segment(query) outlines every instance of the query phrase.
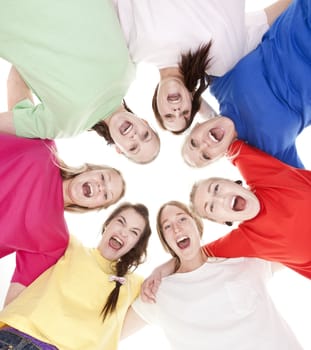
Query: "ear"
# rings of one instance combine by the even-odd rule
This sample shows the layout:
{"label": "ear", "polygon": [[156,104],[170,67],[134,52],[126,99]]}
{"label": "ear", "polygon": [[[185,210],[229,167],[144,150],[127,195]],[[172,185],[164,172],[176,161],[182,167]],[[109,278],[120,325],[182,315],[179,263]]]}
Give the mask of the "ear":
{"label": "ear", "polygon": [[235,183],[239,185],[242,185],[243,184],[241,180],[236,180]]}
{"label": "ear", "polygon": [[120,154],[124,154],[124,152],[117,146],[115,146],[115,148],[116,152]]}

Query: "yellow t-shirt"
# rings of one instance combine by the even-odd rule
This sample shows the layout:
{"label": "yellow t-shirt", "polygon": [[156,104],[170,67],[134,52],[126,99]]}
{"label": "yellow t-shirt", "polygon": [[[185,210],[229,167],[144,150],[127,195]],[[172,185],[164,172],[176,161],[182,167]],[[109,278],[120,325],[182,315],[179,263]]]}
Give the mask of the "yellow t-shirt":
{"label": "yellow t-shirt", "polygon": [[126,275],[126,283],[121,287],[116,311],[103,322],[101,312],[108,296],[115,286],[115,282],[110,282],[109,277],[112,273],[111,262],[105,259],[96,248],[85,248],[76,238],[71,237],[69,246],[64,256],[52,267],[45,272],[20,294],[21,295],[0,312],[0,326],[7,324],[45,342],[55,345],[59,350],[76,350],[117,349],[120,332],[127,309],[138,295],[142,281],[141,277],[135,274]]}

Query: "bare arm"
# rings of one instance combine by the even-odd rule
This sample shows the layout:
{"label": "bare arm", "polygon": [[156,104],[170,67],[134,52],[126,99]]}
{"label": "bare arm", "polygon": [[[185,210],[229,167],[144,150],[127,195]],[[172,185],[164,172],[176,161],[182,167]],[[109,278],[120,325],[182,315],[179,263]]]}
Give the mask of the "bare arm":
{"label": "bare arm", "polygon": [[34,103],[32,94],[30,88],[26,85],[24,81],[13,65],[9,73],[7,83],[7,92],[8,110],[11,111],[16,104],[21,101],[25,99],[28,99]]}
{"label": "bare arm", "polygon": [[121,340],[133,334],[142,328],[147,324],[134,310],[131,306],[127,312],[123,325],[121,333]]}
{"label": "bare arm", "polygon": [[272,24],[279,15],[285,10],[286,10],[289,5],[292,1],[293,0],[280,0],[278,1],[277,1],[271,5],[265,8],[264,10],[266,14],[269,26],[273,25]]}
{"label": "bare arm", "polygon": [[4,303],[4,307],[5,306],[15,299],[26,287],[23,285],[19,283],[13,282],[15,283],[11,283],[8,290]]}

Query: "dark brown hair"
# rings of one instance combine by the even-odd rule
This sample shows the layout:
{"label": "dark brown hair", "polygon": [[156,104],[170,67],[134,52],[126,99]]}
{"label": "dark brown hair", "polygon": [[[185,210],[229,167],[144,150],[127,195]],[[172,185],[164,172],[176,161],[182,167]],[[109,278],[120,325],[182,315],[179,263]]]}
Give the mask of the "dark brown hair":
{"label": "dark brown hair", "polygon": [[156,224],[157,222],[157,230],[159,238],[163,247],[165,251],[169,252],[175,260],[175,272],[180,266],[180,260],[176,253],[174,251],[169,245],[165,239],[161,223],[161,216],[164,209],[168,206],[174,206],[179,208],[192,218],[195,222],[200,234],[201,238],[203,234],[203,228],[204,228],[202,219],[192,211],[184,204],[178,201],[170,201],[162,205],[158,212],[157,217]]}
{"label": "dark brown hair", "polygon": [[[146,206],[142,204],[130,204],[132,203],[124,203],[114,210],[105,222],[102,231],[103,235],[108,224],[118,215],[123,211],[127,209],[134,209],[145,221],[145,226],[143,231],[138,241],[135,246],[118,260],[115,266],[115,272],[118,277],[122,277],[131,270],[135,270],[138,266],[140,264],[144,262],[147,254],[147,246],[149,238],[151,234],[151,230],[149,220],[149,212]],[[103,322],[106,318],[106,317],[116,309],[121,283],[116,281],[116,285],[108,297],[105,305],[101,313],[103,317]]]}
{"label": "dark brown hair", "polygon": [[[211,82],[211,77],[206,72],[209,66],[210,59],[209,54],[211,44],[211,40],[208,44],[201,45],[195,52],[190,51],[181,54],[181,58],[178,66],[179,70],[183,77],[185,86],[192,95],[192,106],[189,120],[186,122],[186,126],[182,129],[178,131],[170,131],[177,135],[182,133],[189,128],[193,121],[194,117],[200,108],[201,102],[201,96]],[[157,121],[162,129],[166,129],[164,125],[163,120],[158,109],[157,102],[158,84],[155,89],[152,101],[152,107]]]}

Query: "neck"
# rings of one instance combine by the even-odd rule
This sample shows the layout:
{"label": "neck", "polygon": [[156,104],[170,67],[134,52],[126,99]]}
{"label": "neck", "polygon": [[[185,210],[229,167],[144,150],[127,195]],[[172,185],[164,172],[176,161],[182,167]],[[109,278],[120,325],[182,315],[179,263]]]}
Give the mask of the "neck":
{"label": "neck", "polygon": [[174,78],[183,79],[183,77],[181,73],[180,72],[178,67],[168,67],[166,68],[161,68],[159,71],[161,79],[170,78]]}
{"label": "neck", "polygon": [[197,257],[192,258],[188,260],[184,259],[181,259],[181,264],[178,270],[176,271],[179,273],[183,273],[190,272],[195,270],[201,266],[207,261],[207,257],[201,248],[200,250],[196,256]]}

